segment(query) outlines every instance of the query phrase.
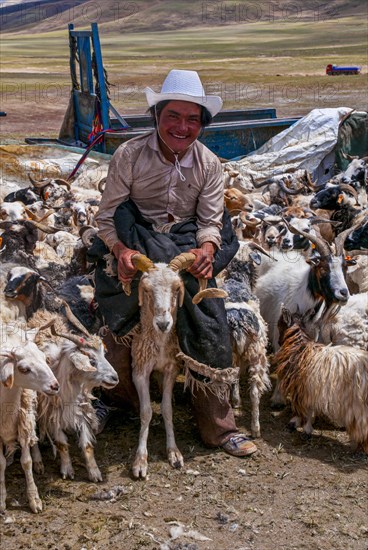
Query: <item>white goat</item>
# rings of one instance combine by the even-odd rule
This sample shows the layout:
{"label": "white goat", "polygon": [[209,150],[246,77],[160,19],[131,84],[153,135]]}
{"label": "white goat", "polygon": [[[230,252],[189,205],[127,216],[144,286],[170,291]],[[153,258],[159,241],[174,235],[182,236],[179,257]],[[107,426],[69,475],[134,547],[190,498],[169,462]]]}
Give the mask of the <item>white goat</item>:
{"label": "white goat", "polygon": [[[60,395],[50,398],[39,394],[38,405],[38,420],[41,441],[46,435],[52,444],[54,452],[59,451],[61,464],[60,469],[63,479],[75,477],[68,448],[67,432],[72,431],[78,433],[78,441],[84,456],[89,479],[94,482],[102,481],[102,476],[95,460],[94,455],[95,432],[98,426],[98,420],[91,402],[91,392],[93,388],[100,387],[111,389],[118,383],[118,377],[116,372],[104,356],[105,351],[101,338],[89,335],[85,328],[83,337],[71,334],[66,327],[62,318],[58,316],[55,321],[57,332],[52,326],[53,335],[43,333],[42,340],[39,344],[43,350],[60,385]],[[39,309],[29,322],[29,326],[36,327],[52,319],[56,316]],[[42,458],[36,445],[32,450],[37,469],[43,472]],[[65,338],[70,341],[65,342]]]}
{"label": "white goat", "polygon": [[0,349],[0,408],[1,412],[0,421],[0,513],[6,509],[6,491],[5,480],[6,458],[4,454],[4,446],[6,447],[7,455],[11,455],[19,444],[21,448],[21,463],[26,478],[27,494],[30,508],[35,513],[42,511],[42,505],[33,476],[30,449],[37,441],[35,429],[36,425],[36,391],[44,392],[48,395],[55,395],[59,389],[59,385],[54,375],[46,362],[46,357],[32,341],[21,341],[18,334],[16,339],[10,334],[6,345]]}

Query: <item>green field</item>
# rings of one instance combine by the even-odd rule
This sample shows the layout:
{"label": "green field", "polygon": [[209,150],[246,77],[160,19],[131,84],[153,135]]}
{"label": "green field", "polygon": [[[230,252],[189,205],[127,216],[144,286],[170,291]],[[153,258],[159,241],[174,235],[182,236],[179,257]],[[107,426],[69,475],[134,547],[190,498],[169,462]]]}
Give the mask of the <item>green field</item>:
{"label": "green field", "polygon": [[[367,110],[367,21],[362,17],[352,16],[328,20],[291,22],[282,21],[226,25],[215,27],[195,27],[172,31],[144,33],[108,34],[100,29],[103,56],[110,80],[114,85],[111,89],[111,101],[123,113],[142,112],[147,108],[143,91],[145,86],[159,87],[166,73],[173,67],[199,70],[207,92],[222,95],[225,108],[252,108],[275,106],[280,116],[307,114],[312,108],[344,106]],[[48,117],[54,108],[57,121],[52,121],[50,128],[59,127],[60,118],[68,100],[70,87],[69,70],[69,53],[67,31],[56,31],[51,33],[3,35],[1,39],[1,109],[10,113],[18,101],[20,107],[34,113],[44,107]],[[362,65],[362,75],[329,77],[324,74],[327,63]],[[35,128],[35,132],[48,134],[44,128]]]}

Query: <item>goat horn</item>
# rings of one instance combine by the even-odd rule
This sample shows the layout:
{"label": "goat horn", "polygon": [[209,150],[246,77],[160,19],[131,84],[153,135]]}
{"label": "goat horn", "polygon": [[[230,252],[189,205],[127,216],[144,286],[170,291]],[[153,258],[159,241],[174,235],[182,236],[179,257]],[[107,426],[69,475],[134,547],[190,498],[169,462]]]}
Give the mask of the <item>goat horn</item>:
{"label": "goat horn", "polygon": [[[136,269],[144,273],[152,269],[156,269],[154,263],[148,257],[143,254],[137,254],[139,253],[131,255],[131,260]],[[122,283],[122,287],[124,292],[127,296],[131,296],[131,286],[130,282],[126,283]]]}
{"label": "goat horn", "polygon": [[361,221],[359,221],[349,228],[342,232],[338,234],[335,240],[336,254],[339,255],[343,255],[344,253],[344,244],[346,239],[350,233],[352,233],[355,229],[361,225]]}
{"label": "goat horn", "polygon": [[59,229],[52,226],[48,226],[37,221],[32,219],[26,221],[33,224],[36,227],[45,233],[49,234],[53,234],[59,231]]}
{"label": "goat horn", "polygon": [[98,184],[98,191],[102,194],[104,191],[107,179],[107,177],[105,177],[101,179]]}
{"label": "goat horn", "polygon": [[51,178],[47,178],[43,180],[35,180],[29,173],[28,176],[33,186],[37,189],[42,189],[47,186],[50,185],[51,181],[52,181]]}
{"label": "goat horn", "polygon": [[359,250],[357,249],[355,250],[348,251],[348,255],[353,256],[361,255],[362,256],[367,256],[368,254],[368,250],[366,249]]}
{"label": "goat horn", "polygon": [[347,159],[347,160],[351,161],[355,159],[359,159],[359,156],[353,156],[348,154],[343,151],[341,153],[343,158]]}
{"label": "goat horn", "polygon": [[188,269],[193,263],[194,262],[196,258],[195,254],[191,253],[181,253],[175,257],[169,262],[168,267],[172,269],[173,271],[177,272]]}
{"label": "goat horn", "polygon": [[305,186],[309,188],[309,189],[313,191],[314,190],[316,186],[316,182],[313,182],[311,176],[310,172],[306,170],[305,171]]}
{"label": "goat horn", "polygon": [[69,304],[64,300],[60,298],[59,298],[62,304],[64,305],[67,319],[78,329],[86,336],[89,337],[91,336],[87,329],[84,326],[77,318],[73,313],[70,308]]}
{"label": "goat horn", "polygon": [[217,288],[207,288],[207,279],[200,278],[198,279],[199,285],[199,290],[192,299],[192,303],[195,304],[201,303],[202,299],[209,298],[225,298],[229,295],[225,290]]}
{"label": "goat horn", "polygon": [[84,246],[88,247],[91,245],[91,241],[93,237],[97,235],[98,230],[96,227],[89,225],[84,225],[86,226],[82,226],[79,230],[79,235],[81,239]]}
{"label": "goat horn", "polygon": [[250,220],[245,218],[244,216],[240,215],[240,218],[243,223],[248,227],[256,228],[257,227],[260,225],[261,225],[262,221],[261,219]]}
{"label": "goat horn", "polygon": [[332,225],[333,226],[337,226],[341,225],[342,222],[334,220],[328,219],[329,218],[317,217],[318,216],[310,218],[310,223],[311,225],[323,223],[328,223]]}
{"label": "goat horn", "polygon": [[301,190],[297,189],[291,189],[286,186],[283,180],[280,180],[277,182],[280,188],[286,193],[290,195],[296,195],[301,193]]}
{"label": "goat horn", "polygon": [[36,222],[40,223],[46,219],[55,212],[54,211],[53,209],[49,210],[44,216],[40,217],[39,217],[30,210],[25,206],[24,208],[27,215],[29,216],[30,220],[36,221]]}
{"label": "goat horn", "polygon": [[253,175],[251,174],[250,173],[250,178],[254,187],[257,189],[265,185],[267,185],[275,182],[273,178],[268,178],[262,181],[257,183],[254,179]]}
{"label": "goat horn", "polygon": [[41,218],[40,218],[25,206],[24,205],[24,209],[26,213],[30,220],[38,222],[38,223],[41,222]]}
{"label": "goat horn", "polygon": [[57,332],[55,329],[54,325],[51,325],[50,330],[51,328],[51,333],[55,336],[56,336],[67,339],[71,341],[79,347],[82,347],[86,345],[86,343],[85,339],[76,335],[70,333],[66,334]]}
{"label": "goat horn", "polygon": [[251,241],[248,246],[253,249],[255,249],[259,251],[263,254],[277,262],[278,260],[270,255],[263,247],[256,243]]}
{"label": "goat horn", "polygon": [[56,178],[58,179],[54,179],[54,182],[59,185],[64,185],[68,190],[69,192],[71,189],[71,183],[66,180],[61,178]]}
{"label": "goat horn", "polygon": [[148,257],[143,254],[135,254],[131,256],[131,260],[134,265],[139,271],[143,272],[143,273],[155,268],[155,266],[153,262]]}
{"label": "goat horn", "polygon": [[285,218],[282,219],[290,231],[295,234],[299,234],[303,236],[313,243],[318,251],[322,256],[331,256],[332,251],[328,242],[323,239],[301,230],[296,228],[287,222]]}
{"label": "goat horn", "polygon": [[357,191],[351,185],[345,184],[340,184],[339,187],[342,190],[347,192],[353,196],[354,196],[357,202],[358,196]]}
{"label": "goat horn", "polygon": [[52,318],[49,322],[44,325],[43,325],[40,327],[39,327],[35,336],[36,338],[40,332],[47,329],[48,328],[53,327],[56,321],[56,318]]}
{"label": "goat horn", "polygon": [[14,354],[11,352],[4,351],[0,351],[0,356],[9,358],[14,359]]}
{"label": "goat horn", "polygon": [[[195,295],[192,299],[192,303],[195,304],[201,303],[202,299],[209,298],[225,298],[229,295],[228,294],[225,290],[217,288],[206,288],[202,290],[201,290],[197,293]],[[205,279],[202,280],[206,281]],[[201,281],[201,279],[198,280]]]}

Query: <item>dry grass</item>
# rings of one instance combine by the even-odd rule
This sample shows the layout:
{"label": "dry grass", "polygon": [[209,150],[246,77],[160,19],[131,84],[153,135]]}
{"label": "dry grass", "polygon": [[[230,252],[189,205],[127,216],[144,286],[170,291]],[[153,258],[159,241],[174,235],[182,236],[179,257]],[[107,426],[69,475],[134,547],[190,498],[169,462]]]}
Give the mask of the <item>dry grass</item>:
{"label": "dry grass", "polygon": [[[164,77],[172,67],[199,70],[207,92],[222,95],[226,108],[243,108],[276,107],[279,116],[302,115],[314,108],[345,106],[366,110],[367,70],[366,62],[367,26],[360,17],[350,17],[290,22],[281,21],[234,25],[230,24],[215,27],[194,27],[176,31],[105,34],[104,30],[100,30],[104,63],[112,83],[111,98],[114,105],[123,113],[142,112],[147,108],[143,92],[144,86],[160,87]],[[3,139],[9,137],[22,137],[27,134],[55,136],[61,124],[63,113],[68,102],[70,90],[68,41],[66,31],[56,31],[52,33],[24,35],[3,35],[1,42],[2,55],[1,72],[2,109],[8,112],[8,118],[0,120]],[[329,62],[363,65],[363,74],[358,76],[326,77],[324,68]]]}

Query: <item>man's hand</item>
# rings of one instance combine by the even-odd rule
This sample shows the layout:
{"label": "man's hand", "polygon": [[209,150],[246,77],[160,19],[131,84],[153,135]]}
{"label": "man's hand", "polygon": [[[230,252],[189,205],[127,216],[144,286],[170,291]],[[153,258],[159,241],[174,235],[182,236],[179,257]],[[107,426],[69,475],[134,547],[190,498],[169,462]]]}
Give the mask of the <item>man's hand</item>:
{"label": "man's hand", "polygon": [[209,279],[212,277],[214,256],[216,249],[216,245],[211,242],[206,242],[201,245],[201,248],[192,249],[188,251],[196,255],[196,259],[192,265],[187,271],[191,273],[194,277],[198,278],[202,278]]}
{"label": "man's hand", "polygon": [[128,248],[121,242],[119,241],[113,246],[112,251],[118,262],[118,277],[120,281],[125,284],[131,282],[136,274],[137,270],[133,263],[132,263],[131,259],[134,254],[139,254],[139,252]]}

